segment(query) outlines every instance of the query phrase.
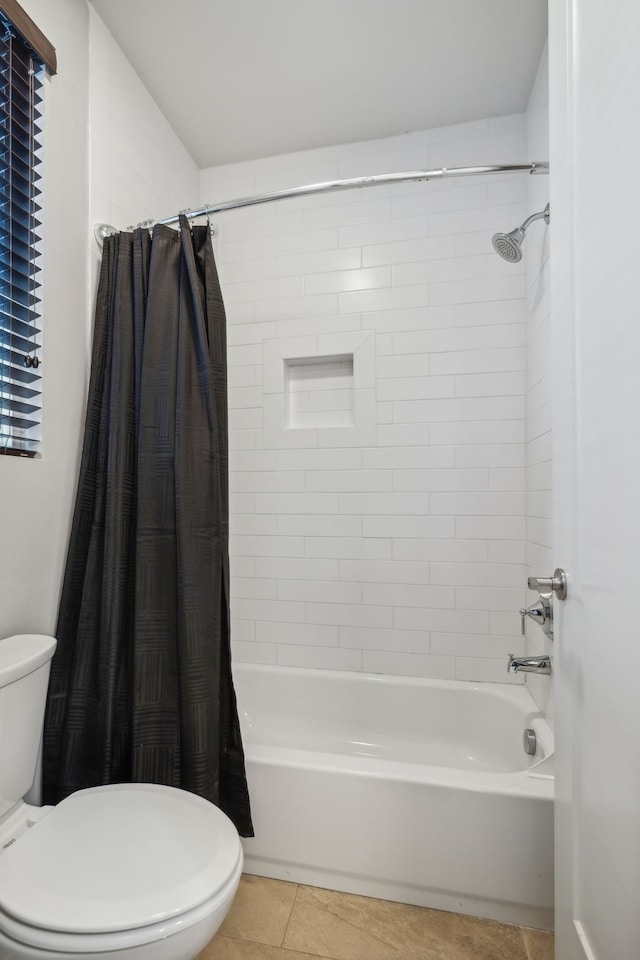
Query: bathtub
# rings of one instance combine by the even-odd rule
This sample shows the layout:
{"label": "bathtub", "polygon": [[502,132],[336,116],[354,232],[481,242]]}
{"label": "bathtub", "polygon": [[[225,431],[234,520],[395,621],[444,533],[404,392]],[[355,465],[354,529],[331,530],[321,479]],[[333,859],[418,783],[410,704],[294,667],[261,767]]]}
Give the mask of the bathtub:
{"label": "bathtub", "polygon": [[[551,930],[553,914],[553,735],[524,686],[416,679],[235,663],[234,673],[256,837],[243,841],[246,871],[253,874]],[[526,756],[521,740],[526,727],[536,730],[538,748],[535,757]]]}

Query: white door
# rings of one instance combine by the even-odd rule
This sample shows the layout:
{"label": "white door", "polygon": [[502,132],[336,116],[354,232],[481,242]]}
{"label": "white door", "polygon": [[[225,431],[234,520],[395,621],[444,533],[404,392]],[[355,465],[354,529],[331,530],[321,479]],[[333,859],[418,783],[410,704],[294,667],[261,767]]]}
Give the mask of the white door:
{"label": "white door", "polygon": [[554,648],[555,700],[558,757],[556,835],[556,958],[562,960],[635,960],[640,956],[640,4],[639,0],[550,0],[551,194],[552,272],[551,276],[554,378],[554,530],[556,562],[569,572],[569,598],[556,606],[558,626]]}

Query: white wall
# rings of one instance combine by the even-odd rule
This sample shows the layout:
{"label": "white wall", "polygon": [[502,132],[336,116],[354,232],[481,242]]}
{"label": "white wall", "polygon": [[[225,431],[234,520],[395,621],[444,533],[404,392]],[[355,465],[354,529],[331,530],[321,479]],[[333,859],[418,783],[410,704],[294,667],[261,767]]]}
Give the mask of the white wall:
{"label": "white wall", "polygon": [[[524,248],[527,275],[527,356],[526,399],[527,513],[527,576],[535,575],[550,576],[555,568],[551,524],[552,468],[551,447],[552,412],[551,395],[551,369],[552,347],[551,337],[549,248],[553,235],[553,213],[549,227],[542,221],[534,223],[528,231]],[[534,160],[549,160],[549,97],[548,52],[545,46],[527,110],[527,154]],[[549,201],[549,176],[528,177],[527,190],[528,215],[543,210]],[[551,721],[553,677],[528,675],[527,684],[538,705]],[[529,655],[553,654],[553,646],[537,624],[527,621],[527,651]],[[529,591],[527,603],[537,602],[538,594]],[[555,599],[554,604],[557,613],[559,603]]]}
{"label": "white wall", "polygon": [[[89,5],[89,103],[91,119],[90,132],[90,208],[91,224],[105,222],[121,229],[148,219],[160,219],[197,203],[199,191],[199,172],[197,166],[137,75],[98,14]],[[99,259],[95,242],[92,247],[95,258]]]}
{"label": "white wall", "polygon": [[0,637],[16,632],[51,632],[54,627],[79,451],[79,435],[86,380],[88,340],[86,299],[88,203],[88,13],[82,0],[60,0],[55,5],[45,0],[23,0],[23,6],[56,47],[60,74],[45,83],[44,237],[43,314],[43,412],[44,458],[39,460],[0,457],[0,592]]}
{"label": "white wall", "polygon": [[44,457],[40,460],[0,457],[0,593],[0,637],[16,632],[50,632],[54,630],[77,479],[89,363],[94,290],[98,253],[93,237],[93,223],[103,219],[121,228],[149,217],[163,216],[197,201],[199,182],[197,168],[92,8],[82,0],[23,0],[23,6],[57,48],[59,74],[46,82],[44,179],[43,374],[43,411]]}
{"label": "white wall", "polygon": [[[526,177],[513,176],[399,185],[288,201],[217,216],[216,247],[229,327],[234,657],[261,662],[476,680],[520,681],[506,673],[507,652],[522,652],[518,611],[525,598],[525,432],[524,428],[526,283],[523,265],[504,264],[491,250],[490,237],[525,218]],[[525,159],[525,117],[515,116],[453,126],[397,138],[342,146],[206,170],[202,175],[203,203],[325,180],[412,169]],[[343,430],[329,426],[300,430],[282,428],[284,358],[342,355],[354,353],[355,427]],[[331,391],[321,391],[316,399],[321,406]]]}

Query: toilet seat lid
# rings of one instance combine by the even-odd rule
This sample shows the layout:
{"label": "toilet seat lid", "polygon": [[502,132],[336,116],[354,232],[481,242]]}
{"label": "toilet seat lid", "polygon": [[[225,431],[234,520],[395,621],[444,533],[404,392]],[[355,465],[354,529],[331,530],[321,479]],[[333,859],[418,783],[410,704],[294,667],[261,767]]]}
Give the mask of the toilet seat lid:
{"label": "toilet seat lid", "polygon": [[241,844],[233,823],[215,806],[200,797],[175,788],[152,784],[118,784],[83,790],[69,796],[4,852],[0,864],[0,913],[4,913],[31,927],[71,933],[107,933],[141,927],[174,918],[208,900],[229,881],[242,854]]}

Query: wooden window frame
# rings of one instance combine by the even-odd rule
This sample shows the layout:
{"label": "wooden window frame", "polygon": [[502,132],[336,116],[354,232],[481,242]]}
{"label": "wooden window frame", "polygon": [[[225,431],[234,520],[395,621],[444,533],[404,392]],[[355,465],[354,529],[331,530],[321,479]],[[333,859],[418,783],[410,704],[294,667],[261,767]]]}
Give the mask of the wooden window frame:
{"label": "wooden window frame", "polygon": [[56,50],[47,38],[16,0],[0,0],[0,9],[13,24],[17,31],[32,48],[45,65],[50,75],[55,75],[57,71],[57,63]]}

